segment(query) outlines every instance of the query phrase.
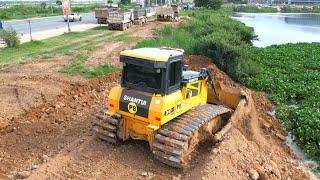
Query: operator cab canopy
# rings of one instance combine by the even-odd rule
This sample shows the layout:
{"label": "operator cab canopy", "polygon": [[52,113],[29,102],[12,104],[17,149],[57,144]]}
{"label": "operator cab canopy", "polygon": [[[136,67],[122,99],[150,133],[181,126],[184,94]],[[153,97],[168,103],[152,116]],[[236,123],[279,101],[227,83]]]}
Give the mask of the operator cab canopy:
{"label": "operator cab canopy", "polygon": [[[159,48],[138,48],[140,49],[125,50],[120,53],[120,60],[123,64],[122,81],[121,83],[122,87],[136,89],[145,92],[164,95],[169,94],[180,89],[183,80],[183,76],[187,75],[185,70],[183,73],[183,50],[179,49]],[[195,72],[199,78],[199,73],[193,71],[193,75]]]}
{"label": "operator cab canopy", "polygon": [[[172,57],[182,57],[184,51],[181,49],[160,48],[138,48],[140,49],[126,50],[122,51],[120,54],[120,56],[125,56],[138,58],[142,60],[147,60],[155,62],[162,62],[164,63],[169,61],[172,60]],[[122,63],[121,59],[120,60]]]}

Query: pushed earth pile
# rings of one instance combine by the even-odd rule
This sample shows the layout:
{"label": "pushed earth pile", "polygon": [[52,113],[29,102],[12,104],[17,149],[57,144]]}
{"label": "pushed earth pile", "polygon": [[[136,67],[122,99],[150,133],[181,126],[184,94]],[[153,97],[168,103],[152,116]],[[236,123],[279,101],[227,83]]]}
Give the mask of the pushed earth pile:
{"label": "pushed earth pile", "polygon": [[[134,141],[128,141],[115,145],[107,143],[98,139],[91,130],[93,120],[99,109],[105,105],[110,88],[119,84],[120,73],[114,73],[97,78],[87,79],[75,76],[71,77],[57,72],[68,60],[65,56],[44,60],[37,60],[21,65],[17,65],[1,70],[0,75],[1,108],[0,125],[0,179],[24,178],[35,179],[108,179],[229,179],[313,179],[312,175],[285,143],[286,132],[280,127],[279,121],[270,114],[275,108],[267,99],[265,94],[250,90],[234,82],[223,72],[218,69],[208,58],[200,56],[187,56],[185,61],[191,69],[198,70],[204,67],[208,67],[217,80],[221,81],[225,87],[239,87],[249,95],[247,111],[242,118],[232,122],[232,127],[224,137],[218,142],[205,142],[200,145],[193,154],[191,166],[182,170],[173,168],[161,163],[153,157],[146,142]],[[123,49],[132,47],[135,43],[106,42],[89,56],[88,67],[103,63],[109,63],[119,67],[118,53]],[[154,28],[160,24],[152,21],[141,34],[148,34],[152,37]],[[139,28],[134,28],[126,32],[134,36],[138,34]],[[113,47],[110,51],[109,47]]]}

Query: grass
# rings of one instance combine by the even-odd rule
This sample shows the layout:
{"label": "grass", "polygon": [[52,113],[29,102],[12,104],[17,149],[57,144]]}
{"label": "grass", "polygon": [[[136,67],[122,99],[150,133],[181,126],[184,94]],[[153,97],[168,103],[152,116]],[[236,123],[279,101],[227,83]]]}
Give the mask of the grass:
{"label": "grass", "polygon": [[84,65],[88,58],[85,54],[96,49],[102,42],[109,41],[122,41],[127,42],[132,41],[134,37],[126,33],[122,33],[117,35],[103,27],[98,27],[82,32],[75,32],[64,34],[63,35],[40,41],[32,41],[21,45],[15,48],[4,48],[0,49],[0,66],[3,66],[15,63],[25,63],[31,61],[35,59],[49,59],[54,57],[57,55],[75,56],[67,65],[63,66],[60,72],[71,75],[81,75],[85,77],[96,77],[113,72],[117,71],[120,69],[113,66],[105,64],[97,66],[93,68],[89,68]]}
{"label": "grass", "polygon": [[[35,17],[42,17],[60,15],[62,14],[62,11],[60,7],[56,5],[54,6],[47,6],[43,7],[39,4],[40,5],[34,5],[23,4],[19,5],[15,5],[11,6],[8,8],[1,8],[0,11],[0,20],[22,19],[23,19]],[[80,6],[72,7],[72,11],[74,12],[85,13],[94,11],[95,8],[100,7],[102,6],[98,4],[90,4],[92,5]]]}
{"label": "grass", "polygon": [[111,37],[111,40],[116,41],[122,41],[129,42],[133,40],[134,38],[134,37],[126,33],[124,33],[114,36]]}
{"label": "grass", "polygon": [[233,11],[238,12],[255,13],[276,13],[278,12],[277,8],[273,7],[260,7],[254,6],[250,5],[252,6],[238,6],[233,8]]}
{"label": "grass", "polygon": [[58,54],[62,54],[69,55],[77,51],[84,50],[94,50],[98,44],[109,39],[113,33],[105,29],[105,27],[98,27],[82,32],[75,32],[63,34],[63,35],[40,41],[33,41],[26,43],[22,44],[15,48],[4,48],[0,49],[0,65],[4,65],[24,61],[28,61],[37,58],[43,58],[45,59],[53,57]]}
{"label": "grass", "polygon": [[80,75],[91,78],[93,77],[97,77],[110,73],[118,71],[120,69],[113,66],[107,64],[101,65],[96,66],[94,69],[90,69],[84,66],[84,62],[89,58],[86,56],[81,54],[77,54],[75,58],[68,63],[70,64],[64,65],[60,71],[60,72],[71,75]]}

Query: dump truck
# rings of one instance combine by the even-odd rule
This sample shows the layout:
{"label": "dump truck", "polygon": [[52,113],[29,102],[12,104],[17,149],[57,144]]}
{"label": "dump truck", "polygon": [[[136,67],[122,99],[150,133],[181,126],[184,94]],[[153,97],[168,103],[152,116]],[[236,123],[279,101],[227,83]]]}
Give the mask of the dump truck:
{"label": "dump truck", "polygon": [[100,24],[107,24],[108,22],[109,12],[118,11],[118,8],[96,8],[95,11],[95,18],[97,19],[97,23]]}
{"label": "dump truck", "polygon": [[160,48],[139,48],[141,49],[125,50],[120,53],[120,60],[123,64],[121,80],[121,85],[115,86],[110,90],[107,103],[96,115],[92,127],[98,138],[111,143],[118,143],[130,139],[147,141],[154,156],[162,162],[173,167],[182,168],[188,166],[190,159],[190,155],[195,149],[200,142],[210,139],[220,140],[224,135],[232,126],[231,121],[241,117],[241,113],[245,107],[247,100],[246,95],[243,91],[224,87],[221,82],[215,81],[211,73],[208,69],[204,68],[199,71],[195,71],[189,70],[183,63],[183,50],[178,49]]}
{"label": "dump truck", "polygon": [[147,7],[146,10],[146,17],[148,18],[155,15],[156,13],[156,8],[154,7]]}
{"label": "dump truck", "polygon": [[132,10],[126,11],[119,11],[121,10],[117,11],[109,12],[108,27],[111,30],[119,30],[123,31],[129,28],[133,25],[134,15],[133,17],[133,12]]}
{"label": "dump truck", "polygon": [[177,6],[175,5],[170,6],[172,7],[161,7],[157,8],[157,13],[156,11],[157,16],[157,20],[160,21],[167,21],[171,22],[174,21],[178,21],[179,19],[179,11]]}
{"label": "dump truck", "polygon": [[134,9],[133,13],[134,17],[134,19],[133,23],[136,25],[142,25],[146,23],[147,22],[146,9],[142,8],[138,8],[140,9]]}

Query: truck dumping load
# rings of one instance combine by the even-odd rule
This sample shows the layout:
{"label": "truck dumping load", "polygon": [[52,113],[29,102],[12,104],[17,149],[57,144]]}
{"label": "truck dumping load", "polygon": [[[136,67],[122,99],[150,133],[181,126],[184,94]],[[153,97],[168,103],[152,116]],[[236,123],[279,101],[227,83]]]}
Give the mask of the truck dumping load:
{"label": "truck dumping load", "polygon": [[133,13],[134,19],[133,23],[136,25],[142,25],[146,23],[147,21],[147,17],[146,12],[147,12],[145,8],[136,8],[138,9],[134,9]]}
{"label": "truck dumping load", "polygon": [[131,11],[123,11],[119,10],[119,11],[110,12],[109,14],[109,18],[108,23],[109,21],[108,28],[111,30],[121,30],[123,31],[129,28],[133,25],[133,19],[134,21],[133,12]]}
{"label": "truck dumping load", "polygon": [[97,19],[97,23],[100,24],[106,24],[108,23],[109,13],[110,12],[118,11],[120,9],[116,8],[96,8],[95,11],[95,18]]}
{"label": "truck dumping load", "polygon": [[160,21],[169,21],[167,22],[178,21],[179,19],[179,11],[177,6],[173,5],[170,7],[158,7],[156,11],[157,16],[157,20]]}
{"label": "truck dumping load", "polygon": [[147,7],[146,10],[146,17],[148,18],[156,14],[156,8],[154,7]]}

